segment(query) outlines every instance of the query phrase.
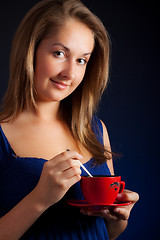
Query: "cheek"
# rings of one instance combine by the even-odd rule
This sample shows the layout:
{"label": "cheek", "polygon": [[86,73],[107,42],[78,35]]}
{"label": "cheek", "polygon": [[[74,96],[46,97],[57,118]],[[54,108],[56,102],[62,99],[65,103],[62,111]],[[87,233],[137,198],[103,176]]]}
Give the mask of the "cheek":
{"label": "cheek", "polygon": [[84,77],[86,68],[78,72],[77,70],[77,81],[76,82],[77,86],[82,82]]}
{"label": "cheek", "polygon": [[47,55],[47,54],[40,51],[41,52],[37,52],[35,64],[35,76],[38,78],[44,77],[51,74],[51,71],[53,71],[53,61],[51,61],[51,59],[50,55]]}
{"label": "cheek", "polygon": [[50,72],[51,67],[49,63],[45,61],[37,61],[37,64],[35,66],[35,76],[38,78],[49,74]]}

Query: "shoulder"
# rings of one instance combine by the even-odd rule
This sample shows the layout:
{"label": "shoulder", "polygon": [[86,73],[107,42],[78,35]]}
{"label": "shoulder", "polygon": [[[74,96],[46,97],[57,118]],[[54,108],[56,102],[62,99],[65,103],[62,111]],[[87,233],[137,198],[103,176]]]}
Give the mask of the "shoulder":
{"label": "shoulder", "polygon": [[100,120],[97,116],[94,115],[92,119],[91,127],[93,132],[95,135],[97,139],[102,145],[104,144],[103,141],[103,129],[102,124]]}
{"label": "shoulder", "polygon": [[108,133],[107,128],[103,121],[99,118],[97,117],[99,116],[94,115],[92,119],[92,125],[91,123],[92,130],[94,133],[96,137],[99,141],[100,143],[104,145],[105,149],[106,147],[108,151],[111,151],[110,142]]}
{"label": "shoulder", "polygon": [[95,136],[99,136],[98,140],[99,139],[100,140],[101,139],[100,143],[101,142],[103,145],[107,147],[107,146],[110,147],[110,145],[108,133],[106,126],[103,121],[96,116],[94,116],[94,118],[92,120],[92,128],[94,132],[97,135]]}

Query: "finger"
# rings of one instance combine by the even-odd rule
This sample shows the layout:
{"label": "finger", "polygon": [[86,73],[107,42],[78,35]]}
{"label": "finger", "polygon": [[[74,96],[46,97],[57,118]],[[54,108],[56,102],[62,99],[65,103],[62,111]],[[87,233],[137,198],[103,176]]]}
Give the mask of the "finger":
{"label": "finger", "polygon": [[74,159],[68,159],[64,161],[59,163],[54,167],[54,171],[58,172],[62,172],[67,170],[71,168],[75,169],[73,168],[79,168],[80,170],[80,165],[79,161],[78,161]]}
{"label": "finger", "polygon": [[122,220],[128,220],[130,213],[130,211],[128,211],[124,208],[115,208],[113,211],[117,217],[118,218]]}
{"label": "finger", "polygon": [[61,162],[63,162],[69,159],[74,159],[81,160],[83,158],[78,152],[74,151],[66,151],[64,152],[63,152],[57,155],[53,158],[48,161],[47,160],[47,164],[48,164],[53,167],[54,166],[55,166]]}
{"label": "finger", "polygon": [[81,210],[79,211],[85,215],[92,216],[97,216],[102,217],[99,211],[88,211],[90,210],[86,211],[88,210],[83,211],[85,210]]}
{"label": "finger", "polygon": [[135,192],[133,192],[129,190],[124,190],[124,192],[123,193],[119,193],[117,196],[117,200],[123,202],[132,201],[130,202],[136,203],[139,199],[139,195]]}
{"label": "finger", "polygon": [[106,209],[104,210],[103,211],[103,216],[102,214],[103,218],[104,218],[109,221],[117,221],[118,219],[117,213],[116,215],[112,210],[113,209]]}
{"label": "finger", "polygon": [[62,181],[62,182],[68,179],[73,177],[74,176],[78,176],[78,180],[81,174],[81,171],[79,161],[71,159],[70,159],[63,162],[61,162],[55,166],[50,168],[48,172],[57,183]]}
{"label": "finger", "polygon": [[81,176],[80,175],[76,175],[70,178],[65,180],[66,182],[67,187],[68,189],[76,183],[81,180]]}
{"label": "finger", "polygon": [[66,170],[61,173],[62,177],[66,179],[72,178],[74,176],[80,176],[81,174],[81,170],[79,166],[77,166],[79,167],[76,166],[72,167]]}
{"label": "finger", "polygon": [[67,158],[69,159],[70,158],[79,160],[83,158],[77,151],[66,151],[63,153],[66,157]]}
{"label": "finger", "polygon": [[117,221],[118,218],[117,215],[112,212],[109,211],[109,209],[105,209],[101,210],[97,211],[99,210],[96,211],[84,209],[82,209],[81,212],[82,213],[89,216],[97,216],[102,217],[109,221]]}
{"label": "finger", "polygon": [[78,152],[74,151],[66,151],[62,153],[61,152],[62,161],[69,160],[67,159],[81,160],[83,158]]}

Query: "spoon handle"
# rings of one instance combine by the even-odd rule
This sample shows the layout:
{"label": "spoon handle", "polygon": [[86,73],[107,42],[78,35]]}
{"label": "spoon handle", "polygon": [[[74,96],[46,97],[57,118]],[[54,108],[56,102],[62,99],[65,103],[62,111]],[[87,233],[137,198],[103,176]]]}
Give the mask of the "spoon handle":
{"label": "spoon handle", "polygon": [[[90,173],[79,160],[78,160],[80,164],[80,165],[84,170],[90,177],[93,177]],[[66,149],[66,151],[70,151],[70,149]]]}
{"label": "spoon handle", "polygon": [[90,172],[86,169],[82,163],[78,160],[80,164],[80,165],[84,170],[90,177],[93,177]]}

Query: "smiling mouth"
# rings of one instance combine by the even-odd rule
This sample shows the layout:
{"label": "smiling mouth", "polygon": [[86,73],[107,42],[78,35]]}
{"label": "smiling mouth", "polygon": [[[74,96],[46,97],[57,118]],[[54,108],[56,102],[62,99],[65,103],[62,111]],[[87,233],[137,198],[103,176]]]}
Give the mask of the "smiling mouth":
{"label": "smiling mouth", "polygon": [[57,88],[61,89],[65,89],[69,86],[72,84],[70,84],[65,82],[57,81],[56,81],[52,79],[50,79],[54,84]]}

